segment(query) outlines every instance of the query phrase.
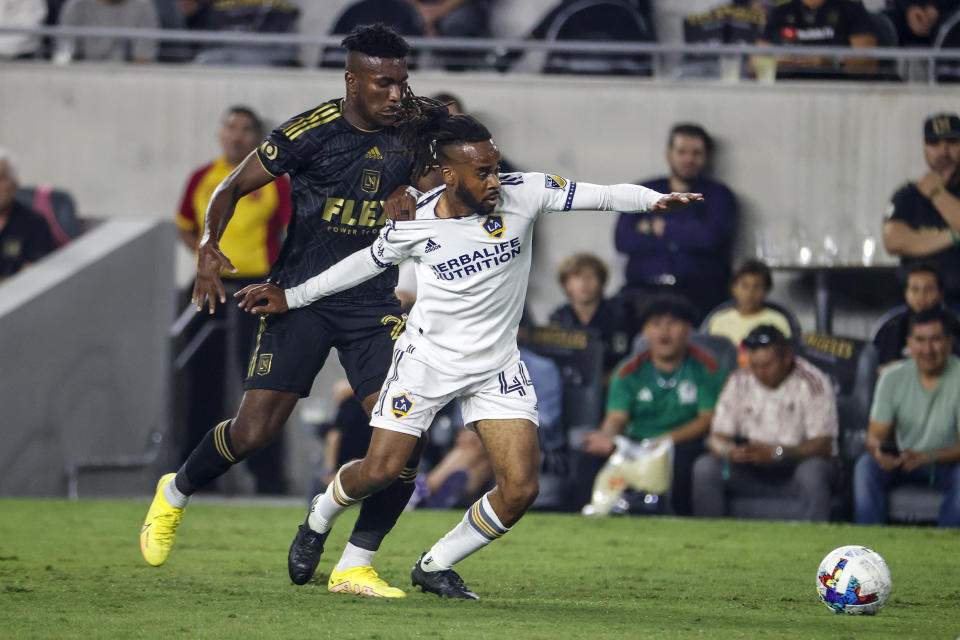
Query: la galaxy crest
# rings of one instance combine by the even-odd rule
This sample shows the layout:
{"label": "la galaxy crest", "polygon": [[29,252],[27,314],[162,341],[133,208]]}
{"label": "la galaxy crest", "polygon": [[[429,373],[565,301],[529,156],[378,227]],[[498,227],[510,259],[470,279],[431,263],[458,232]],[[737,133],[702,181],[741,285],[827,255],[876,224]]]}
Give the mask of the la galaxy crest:
{"label": "la galaxy crest", "polygon": [[502,237],[505,230],[505,225],[502,216],[497,214],[487,215],[483,222],[482,226],[489,236],[496,239],[500,239]]}
{"label": "la galaxy crest", "polygon": [[391,397],[391,410],[395,418],[400,419],[408,415],[414,403],[405,393]]}

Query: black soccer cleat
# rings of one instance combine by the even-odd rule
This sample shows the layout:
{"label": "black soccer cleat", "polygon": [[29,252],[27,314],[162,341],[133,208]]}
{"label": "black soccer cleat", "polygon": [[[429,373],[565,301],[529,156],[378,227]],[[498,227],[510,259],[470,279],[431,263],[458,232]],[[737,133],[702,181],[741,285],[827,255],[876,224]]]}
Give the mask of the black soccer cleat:
{"label": "black soccer cleat", "polygon": [[478,595],[465,587],[463,580],[456,572],[451,569],[430,572],[424,571],[421,567],[421,563],[426,553],[423,553],[414,566],[411,573],[412,585],[415,587],[419,586],[424,593],[434,593],[441,597],[480,600]]}
{"label": "black soccer cleat", "polygon": [[297,533],[290,547],[288,554],[288,572],[291,579],[296,585],[302,585],[306,583],[312,578],[324,549],[324,543],[329,533],[319,533],[311,529],[305,519],[303,524],[299,525]]}

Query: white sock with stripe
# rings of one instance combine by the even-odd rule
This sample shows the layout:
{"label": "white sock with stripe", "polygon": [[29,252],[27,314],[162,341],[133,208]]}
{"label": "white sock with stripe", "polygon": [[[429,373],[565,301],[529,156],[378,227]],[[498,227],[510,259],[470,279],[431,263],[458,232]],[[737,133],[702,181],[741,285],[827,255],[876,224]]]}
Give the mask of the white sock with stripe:
{"label": "white sock with stripe", "polygon": [[323,494],[318,494],[314,499],[308,517],[308,527],[319,533],[325,533],[329,531],[337,517],[350,506],[361,501],[347,496],[343,490],[340,481],[340,476],[345,468],[360,461],[356,460],[346,464],[339,470],[334,479]]}
{"label": "white sock with stripe", "polygon": [[351,568],[372,566],[372,558],[376,552],[359,547],[348,542],[345,547],[342,555],[335,569],[341,572]]}
{"label": "white sock with stripe", "polygon": [[429,572],[449,569],[455,564],[505,534],[509,528],[504,527],[489,502],[487,493],[466,512],[460,523],[436,543],[426,554],[420,564],[423,570]]}

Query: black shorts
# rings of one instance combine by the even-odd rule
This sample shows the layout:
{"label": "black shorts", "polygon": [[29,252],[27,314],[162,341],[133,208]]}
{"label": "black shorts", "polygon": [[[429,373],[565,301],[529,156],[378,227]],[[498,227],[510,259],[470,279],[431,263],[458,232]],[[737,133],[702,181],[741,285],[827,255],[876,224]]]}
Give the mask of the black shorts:
{"label": "black shorts", "polygon": [[398,303],[373,306],[319,307],[311,306],[262,317],[244,383],[244,389],[263,389],[297,393],[302,397],[309,395],[314,379],[323,366],[331,348],[336,348],[340,362],[357,397],[361,399],[379,391],[391,363],[394,342],[404,330],[406,317]]}

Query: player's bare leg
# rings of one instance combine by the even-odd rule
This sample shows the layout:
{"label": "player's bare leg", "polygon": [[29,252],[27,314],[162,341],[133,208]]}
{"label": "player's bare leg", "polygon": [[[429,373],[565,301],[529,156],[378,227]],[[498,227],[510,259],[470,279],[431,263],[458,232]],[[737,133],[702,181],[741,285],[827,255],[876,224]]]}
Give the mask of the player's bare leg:
{"label": "player's bare leg", "polygon": [[353,534],[336,569],[331,573],[328,585],[329,591],[384,597],[404,597],[405,593],[388,585],[379,578],[371,566],[372,558],[382,539],[396,521],[410,496],[422,445],[418,437],[382,429],[374,428],[366,457],[346,464],[338,472],[326,492],[315,497],[305,522],[301,525],[290,549],[288,563],[291,579],[297,584],[305,584],[314,573],[326,538],[339,514],[363,499],[363,506]]}
{"label": "player's bare leg", "polygon": [[[421,438],[415,446],[414,450],[397,477],[384,488],[368,496],[363,500],[353,532],[336,566],[329,576],[328,589],[333,592],[346,592],[385,597],[405,597],[405,591],[391,587],[378,577],[372,566],[374,556],[383,540],[403,512],[413,492],[420,459],[426,440]],[[374,393],[366,397],[362,404],[369,417],[380,393]]]}
{"label": "player's bare leg", "polygon": [[454,598],[477,599],[477,595],[465,587],[459,575],[451,569],[453,565],[506,533],[522,516],[535,500],[539,490],[539,445],[536,426],[528,420],[481,420],[476,425],[476,429],[490,457],[498,486],[486,494],[469,509],[460,523],[440,540],[416,562],[412,574],[413,585],[439,595]]}

